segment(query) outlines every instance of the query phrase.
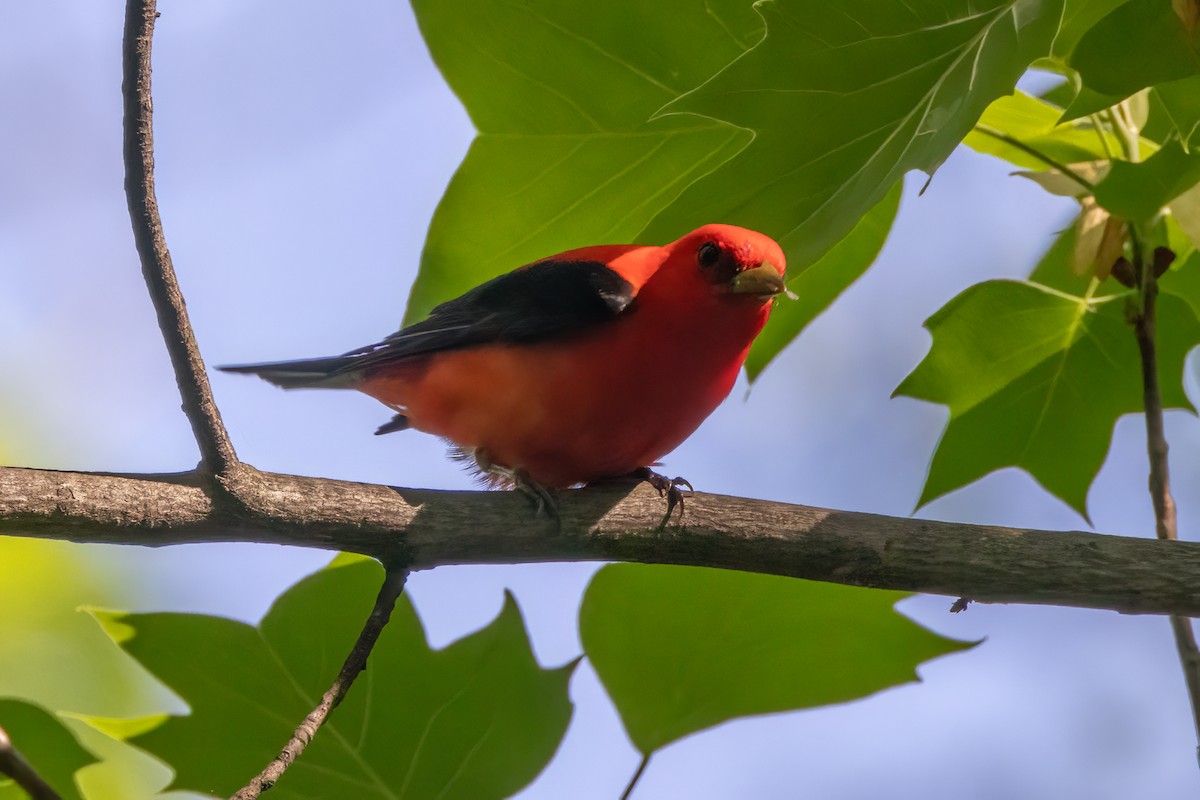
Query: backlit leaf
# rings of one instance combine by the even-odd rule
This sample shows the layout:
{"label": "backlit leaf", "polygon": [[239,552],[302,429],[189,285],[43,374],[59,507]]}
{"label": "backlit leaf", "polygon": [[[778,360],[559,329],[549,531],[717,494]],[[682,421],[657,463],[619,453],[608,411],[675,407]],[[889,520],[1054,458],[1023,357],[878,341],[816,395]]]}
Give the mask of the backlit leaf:
{"label": "backlit leaf", "polygon": [[894,611],[893,606],[907,594],[724,570],[635,564],[606,565],[591,580],[580,611],[580,633],[585,652],[617,708],[635,747],[648,754],[675,740],[733,718],[845,702],[917,679],[916,667],[924,661],[972,646],[936,635]]}
{"label": "backlit leaf", "polygon": [[846,237],[815,263],[800,272],[789,276],[788,287],[796,296],[796,300],[777,298],[767,326],[754,342],[746,362],[747,371],[752,381],[817,315],[824,311],[848,284],[867,270],[878,255],[889,233],[898,209],[903,186],[898,182],[878,205],[864,216]]}
{"label": "backlit leaf", "polygon": [[[1126,322],[1126,294],[1073,296],[1031,282],[989,281],[968,288],[926,321],[934,342],[928,355],[895,393],[948,405],[950,421],[937,447],[919,503],[923,504],[1004,467],[1017,466],[1029,472],[1042,486],[1086,517],[1086,493],[1104,460],[1117,417],[1142,410],[1140,359],[1131,326]],[[1188,304],[1166,293],[1160,297],[1158,309],[1160,383],[1165,407],[1192,408],[1181,386],[1184,355],[1200,340],[1200,325]],[[1061,246],[1061,257],[1070,252]]]}
{"label": "backlit leaf", "polygon": [[767,37],[710,80],[665,107],[663,112],[723,120],[755,132],[755,141],[711,174],[688,187],[650,226],[646,236],[654,241],[697,220],[717,219],[763,230],[782,242],[792,267],[813,263],[846,234],[907,170],[920,169],[932,173],[959,143],[993,100],[1010,92],[1031,61],[1048,53],[1063,9],[1059,1],[1011,0],[881,3],[870,0],[830,3],[819,0],[779,0],[754,6],[766,20]]}
{"label": "backlit leaf", "polygon": [[1119,149],[1119,142],[1109,133],[1096,131],[1089,120],[1059,125],[1062,110],[1044,101],[1018,91],[1013,95],[997,98],[985,111],[979,122],[979,127],[968,134],[963,143],[975,150],[997,156],[1015,165],[1032,170],[1049,170],[1046,162],[1011,144],[986,133],[982,129],[993,129],[1009,136],[1061,163],[1088,162],[1107,157],[1101,136],[1108,140],[1111,150]]}
{"label": "backlit leaf", "polygon": [[[533,658],[520,615],[510,596],[495,622],[441,650],[430,650],[411,603],[402,595],[361,676],[304,753],[270,794],[279,800],[314,798],[505,798],[531,781],[551,758],[572,714],[566,690],[572,666],[543,671]],[[223,618],[185,614],[98,615],[112,638],[187,702],[192,711],[131,739],[175,768],[173,787],[227,797],[267,764],[330,686],[369,611],[383,572],[375,563],[361,561],[312,574],[281,595],[257,627]]]}

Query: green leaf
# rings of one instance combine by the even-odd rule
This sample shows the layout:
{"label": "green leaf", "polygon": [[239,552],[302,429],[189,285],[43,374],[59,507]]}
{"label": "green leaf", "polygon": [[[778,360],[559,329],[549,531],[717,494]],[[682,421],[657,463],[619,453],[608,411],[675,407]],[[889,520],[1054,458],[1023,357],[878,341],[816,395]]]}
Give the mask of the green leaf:
{"label": "green leaf", "polygon": [[1053,54],[1061,59],[1069,57],[1082,37],[1104,17],[1129,0],[1066,0],[1062,21],[1052,49]]}
{"label": "green leaf", "polygon": [[[542,671],[531,652],[519,611],[510,596],[494,623],[438,652],[430,649],[411,603],[402,595],[361,676],[312,743],[271,793],[276,798],[503,798],[529,783],[552,757],[572,714],[566,684],[574,665]],[[132,740],[175,768],[174,787],[227,796],[265,766],[328,689],[371,608],[383,571],[374,563],[361,562],[324,570],[303,580],[279,597],[258,627],[222,618],[184,614],[99,615],[102,623],[116,642],[189,703],[192,711]]]}
{"label": "green leaf", "polygon": [[[1066,123],[1101,112],[1119,103],[1130,95],[1111,95],[1098,92],[1082,84],[1063,113],[1060,121]],[[1118,148],[1113,148],[1113,152],[1119,152]]]}
{"label": "green leaf", "polygon": [[1060,125],[1061,110],[1044,101],[1021,92],[1001,97],[990,104],[979,121],[979,126],[967,135],[963,143],[977,151],[997,156],[1015,165],[1032,170],[1045,170],[1049,168],[1045,161],[1034,157],[1005,141],[983,132],[980,128],[992,128],[1011,137],[1064,164],[1097,160],[1107,156],[1100,136],[1108,140],[1112,151],[1119,149],[1119,142],[1109,132],[1098,133],[1089,121]]}
{"label": "green leaf", "polygon": [[[1076,245],[1078,216],[1069,225],[1062,229],[1029,276],[1029,281],[1068,294],[1076,294],[1081,296],[1088,291],[1093,276],[1077,274],[1071,267],[1072,256]],[[1124,287],[1113,281],[1102,284],[1106,287],[1115,284],[1118,290],[1124,291]]]}
{"label": "green leaf", "polygon": [[[50,786],[65,800],[83,800],[75,781],[75,773],[84,767],[97,762],[96,758],[81,745],[61,721],[39,706],[13,699],[0,699],[0,727],[7,733],[12,745]],[[29,796],[13,782],[0,773],[0,800],[24,800]]]}
{"label": "green leaf", "polygon": [[754,380],[783,349],[851,283],[864,273],[878,255],[888,235],[897,212],[902,191],[902,183],[897,183],[878,205],[865,215],[846,237],[816,262],[788,280],[788,288],[797,295],[798,300],[780,299],[776,301],[768,325],[756,339],[745,363],[750,379]]}
{"label": "green leaf", "polygon": [[[76,779],[86,800],[121,800],[158,798],[172,777],[170,768],[144,751],[127,743],[126,738],[139,727],[161,724],[165,714],[134,720],[125,719],[121,720],[74,715],[63,720],[85,747],[102,759],[100,763],[79,772]],[[184,800],[183,795],[174,795],[171,800]]]}
{"label": "green leaf", "polygon": [[[635,0],[538,2],[414,0],[413,7],[430,52],[447,81],[462,100],[479,133],[445,193],[432,220],[406,316],[408,322],[424,317],[433,306],[503,272],[562,250],[585,245],[632,241],[651,219],[689,184],[748,144],[751,133],[712,119],[649,120],[661,106],[708,78],[761,36],[763,24],[747,3],[732,0],[659,7]],[[694,220],[691,229],[711,220]]]}
{"label": "green leaf", "polygon": [[[1188,244],[1193,247],[1200,248],[1200,185],[1196,185],[1171,200],[1170,207],[1172,217],[1183,235],[1187,237]],[[1184,248],[1176,244],[1176,252],[1182,252]]]}
{"label": "green leaf", "polygon": [[916,679],[915,667],[923,661],[973,646],[940,637],[896,613],[892,607],[905,594],[724,570],[618,563],[604,567],[591,580],[580,611],[580,633],[585,652],[617,708],[633,744],[645,755],[685,736],[737,717],[805,708],[853,700]]}
{"label": "green leaf", "polygon": [[[79,790],[90,800],[126,800],[151,797],[166,783],[163,768],[151,759],[125,743],[97,741],[75,717],[78,713],[116,716],[148,714],[176,701],[126,657],[79,607],[83,604],[101,602],[113,607],[132,601],[140,587],[131,570],[117,559],[70,543],[0,536],[0,564],[18,566],[0,570],[0,628],[4,636],[0,652],[0,691],[55,712],[86,748],[103,760],[77,773]],[[61,791],[70,786],[54,782]]]}
{"label": "green leaf", "polygon": [[[149,714],[169,704],[178,708],[178,701],[150,679],[79,609],[85,602],[120,606],[137,598],[142,582],[114,553],[99,552],[67,542],[56,542],[0,536],[0,628],[5,645],[0,647],[0,691],[54,712],[87,749],[103,760],[77,773],[77,787],[90,800],[123,800],[151,798],[167,783],[166,769],[136,748],[94,733],[78,720],[79,715],[131,716]],[[55,779],[54,786],[62,792],[71,787],[70,777],[65,784]],[[64,746],[60,752],[66,756],[73,751]],[[9,798],[3,789],[0,798]]]}
{"label": "green leaf", "polygon": [[1160,285],[1163,293],[1169,293],[1185,301],[1200,319],[1200,251],[1194,250],[1187,257],[1176,261],[1160,280]]}
{"label": "green leaf", "polygon": [[[1142,410],[1140,362],[1136,343],[1125,313],[1126,293],[1104,297],[1068,295],[1037,284],[1014,281],[989,281],[968,288],[926,321],[934,342],[928,355],[895,391],[900,394],[949,406],[950,420],[932,461],[919,506],[1005,466],[1023,467],[1046,489],[1087,518],[1086,499],[1089,486],[1102,465],[1117,417]],[[1200,324],[1186,303],[1165,293],[1158,304],[1159,368],[1164,406],[1191,409],[1182,385],[1183,358],[1200,339]]]}
{"label": "green leaf", "polygon": [[723,120],[755,132],[755,141],[713,173],[694,183],[650,225],[645,236],[651,242],[692,226],[697,221],[719,220],[761,229],[781,241],[793,270],[813,263],[842,238],[906,171],[919,168],[932,173],[970,130],[991,101],[1010,92],[1031,61],[1048,52],[1061,15],[1062,0],[987,0],[881,4],[872,0],[831,3],[820,0],[779,0],[755,5],[767,24],[767,37],[707,83],[666,106],[663,112]]}
{"label": "green leaf", "polygon": [[1108,175],[1097,185],[1095,194],[1096,202],[1115,215],[1138,222],[1148,221],[1172,200],[1200,181],[1200,152],[1187,152],[1178,141],[1171,141],[1143,162],[1135,163],[1119,160],[1114,161]]}
{"label": "green leaf", "polygon": [[1196,148],[1200,143],[1200,76],[1161,84],[1154,87],[1153,91],[1157,96],[1167,117],[1170,121],[1173,130],[1189,148]]}
{"label": "green leaf", "polygon": [[1194,76],[1200,73],[1200,28],[1190,32],[1167,0],[1130,0],[1107,15],[1081,38],[1069,62],[1080,74],[1085,85],[1102,94],[1124,97],[1148,86]]}
{"label": "green leaf", "polygon": [[1072,264],[1077,238],[1079,220],[1077,216],[1055,239],[1051,246],[1039,261],[1029,277],[1028,281],[1069,295],[1082,296],[1089,294],[1094,298],[1127,293],[1127,289],[1115,280],[1108,280],[1092,286],[1093,276],[1090,271],[1080,274],[1075,271]]}
{"label": "green leaf", "polygon": [[106,715],[144,714],[161,707],[166,695],[149,687],[127,660],[79,609],[81,604],[102,599],[113,604],[130,600],[132,593],[122,583],[131,584],[133,573],[110,560],[86,557],[85,550],[71,543],[4,537],[0,539],[0,563],[21,566],[6,570],[0,584],[0,627],[4,632],[4,647],[0,647],[0,685],[5,693],[24,698],[53,710]]}
{"label": "green leaf", "polygon": [[1059,109],[1065,108],[1071,101],[1075,95],[1076,91],[1070,80],[1064,80],[1038,95],[1038,98],[1046,102]]}
{"label": "green leaf", "polygon": [[[1200,203],[1200,184],[1184,194],[1172,201],[1170,214],[1165,214],[1159,218],[1160,226],[1152,230],[1152,244],[1156,246],[1164,244],[1175,253],[1177,259],[1176,268],[1198,248],[1194,238],[1194,231],[1190,231],[1182,225],[1186,221],[1193,224],[1200,223],[1200,219],[1176,212],[1185,197]],[[1200,213],[1200,206],[1195,210]]]}

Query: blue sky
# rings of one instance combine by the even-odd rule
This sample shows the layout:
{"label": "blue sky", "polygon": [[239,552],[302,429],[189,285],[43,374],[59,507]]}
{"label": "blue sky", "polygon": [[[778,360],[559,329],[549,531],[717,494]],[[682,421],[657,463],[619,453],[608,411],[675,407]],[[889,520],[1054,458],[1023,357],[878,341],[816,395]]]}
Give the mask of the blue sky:
{"label": "blue sky", "polygon": [[[433,207],[473,136],[468,120],[429,60],[406,4],[371,0],[352,5],[214,1],[164,4],[154,49],[158,191],[166,232],[201,347],[209,364],[323,355],[375,340],[398,327]],[[737,722],[685,740],[656,755],[635,797],[1099,798],[1196,796],[1195,735],[1167,621],[1104,612],[1025,606],[981,606],[950,616],[947,597],[917,597],[902,603],[904,612],[942,634],[986,641],[973,651],[924,666],[923,682],[844,706]],[[188,470],[197,459],[134,255],[121,188],[119,62],[123,2],[8,3],[0,17],[0,371],[0,411],[38,467],[129,471]],[[745,384],[665,464],[701,490],[897,515],[911,514],[946,410],[889,394],[929,348],[922,321],[964,287],[987,277],[1023,277],[1071,212],[997,161],[960,149],[918,198],[924,176],[911,176],[894,233],[877,265],[775,363],[747,396]],[[241,458],[262,469],[411,486],[467,488],[471,481],[430,436],[371,436],[390,412],[367,398],[343,393],[282,393],[258,381],[216,374],[213,388]],[[414,576],[409,588],[435,644],[445,644],[492,619],[508,586],[516,592],[542,664],[558,665],[579,654],[574,608],[594,564],[442,569]],[[325,554],[246,545],[181,547],[159,551],[92,548],[96,558],[122,560],[146,587],[145,608],[202,611],[255,620],[279,590],[328,559]],[[614,798],[638,760],[586,665],[571,684],[577,716],[556,761],[521,798]],[[1014,526],[1075,529],[1086,523],[1021,473],[1008,469],[926,507],[920,516]],[[1089,498],[1096,530],[1152,536],[1140,417],[1119,422],[1110,457]],[[1167,419],[1182,535],[1195,539],[1200,480],[1200,425],[1173,411]]]}

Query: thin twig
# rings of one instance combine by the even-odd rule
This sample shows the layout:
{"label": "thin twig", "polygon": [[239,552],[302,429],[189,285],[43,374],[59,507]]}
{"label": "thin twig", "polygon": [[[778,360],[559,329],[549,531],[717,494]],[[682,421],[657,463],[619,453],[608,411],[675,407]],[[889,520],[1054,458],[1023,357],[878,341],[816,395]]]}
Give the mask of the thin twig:
{"label": "thin twig", "polygon": [[409,572],[405,567],[389,567],[373,608],[359,636],[330,689],[325,692],[319,705],[309,713],[280,753],[256,776],[244,787],[232,796],[229,800],[254,800],[272,787],[312,740],[331,712],[343,699],[360,672],[365,668],[367,660],[381,632],[388,622],[395,604],[403,589]]}
{"label": "thin twig", "polygon": [[[1164,540],[1178,540],[1176,510],[1170,486],[1167,442],[1164,430],[1163,409],[1158,377],[1155,314],[1158,289],[1155,265],[1142,263],[1136,266],[1143,277],[1144,292],[1140,312],[1133,321],[1141,358],[1143,388],[1149,464],[1149,488],[1155,513],[1157,537]],[[1200,652],[1190,618],[1172,615],[1171,623],[1192,706],[1194,722],[1200,737]]]}
{"label": "thin twig", "polygon": [[202,465],[223,484],[238,467],[238,460],[215,404],[166,243],[155,196],[151,82],[151,45],[157,12],[155,0],[127,0],[123,47],[123,69],[125,190],[137,249],[143,273],[174,370],[183,406],[201,453]]}
{"label": "thin twig", "polygon": [[635,772],[628,783],[620,797],[620,800],[629,800],[634,789],[647,768],[650,758],[652,754],[647,753],[643,756]]}
{"label": "thin twig", "polygon": [[1068,166],[1046,155],[1035,148],[993,127],[983,124],[976,124],[973,130],[979,133],[994,138],[1026,153],[1041,161],[1074,181],[1082,187],[1090,194],[1094,193],[1096,186]]}
{"label": "thin twig", "polygon": [[61,800],[60,796],[35,770],[13,745],[10,738],[3,728],[0,728],[0,774],[10,778],[34,800]]}

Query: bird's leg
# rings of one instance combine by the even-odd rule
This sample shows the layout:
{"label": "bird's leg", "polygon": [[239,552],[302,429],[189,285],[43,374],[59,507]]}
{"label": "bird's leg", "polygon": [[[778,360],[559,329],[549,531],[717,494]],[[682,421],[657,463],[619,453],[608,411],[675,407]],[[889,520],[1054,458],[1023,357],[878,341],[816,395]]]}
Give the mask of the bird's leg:
{"label": "bird's leg", "polygon": [[665,495],[667,502],[666,513],[656,529],[660,531],[665,529],[676,507],[679,509],[679,518],[681,525],[685,514],[684,497],[681,487],[686,487],[690,493],[695,491],[689,481],[681,477],[670,478],[655,472],[648,467],[642,467],[629,474],[631,478],[648,483],[659,492],[660,497]]}
{"label": "bird's leg", "polygon": [[473,454],[477,467],[498,484],[506,484],[528,496],[535,505],[535,516],[546,516],[555,521],[559,521],[558,503],[557,499],[550,489],[531,479],[524,469],[516,469],[493,463],[483,450],[477,449]]}

